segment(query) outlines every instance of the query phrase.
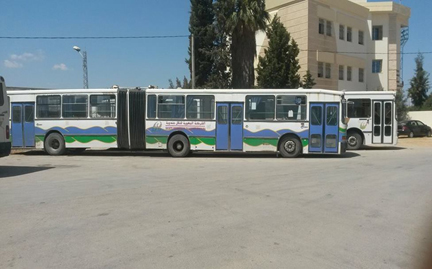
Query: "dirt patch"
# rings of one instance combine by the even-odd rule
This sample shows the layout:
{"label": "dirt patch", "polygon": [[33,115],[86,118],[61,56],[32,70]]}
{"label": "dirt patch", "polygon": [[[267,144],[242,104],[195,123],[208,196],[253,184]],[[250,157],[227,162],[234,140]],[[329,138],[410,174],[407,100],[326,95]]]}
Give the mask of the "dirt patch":
{"label": "dirt patch", "polygon": [[413,147],[432,148],[432,138],[430,137],[419,137],[413,138],[403,137],[399,137],[398,144],[398,146],[402,147],[406,147],[408,148]]}

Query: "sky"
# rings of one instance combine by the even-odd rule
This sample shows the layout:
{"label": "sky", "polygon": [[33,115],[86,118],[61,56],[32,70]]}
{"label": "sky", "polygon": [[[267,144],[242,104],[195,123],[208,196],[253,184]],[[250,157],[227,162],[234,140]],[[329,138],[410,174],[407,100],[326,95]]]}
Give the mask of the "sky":
{"label": "sky", "polygon": [[[189,73],[185,60],[188,56],[188,37],[170,39],[130,39],[108,40],[22,40],[0,39],[0,75],[4,77],[8,86],[23,87],[68,88],[82,88],[82,58],[72,47],[79,46],[88,53],[89,88],[101,88],[110,87],[114,84],[127,87],[155,85],[163,88],[168,86],[168,79],[188,77]],[[189,0],[81,0],[68,1],[48,0],[1,0],[0,36],[134,36],[189,35],[188,26],[190,6]],[[432,31],[430,15],[432,8],[432,0],[403,0],[403,4],[412,9],[410,24],[410,39],[405,48],[405,52],[432,51],[431,41]],[[405,85],[409,85],[409,80],[414,74],[414,59],[416,55],[405,55],[404,74]],[[432,72],[432,54],[425,54],[425,69]]]}

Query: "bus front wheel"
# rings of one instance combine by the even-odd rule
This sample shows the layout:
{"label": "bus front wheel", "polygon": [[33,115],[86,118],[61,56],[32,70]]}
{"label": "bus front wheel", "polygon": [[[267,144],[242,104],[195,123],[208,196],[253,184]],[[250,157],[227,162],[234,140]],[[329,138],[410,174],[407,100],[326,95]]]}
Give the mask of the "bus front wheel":
{"label": "bus front wheel", "polygon": [[45,140],[44,147],[46,152],[50,155],[61,155],[65,154],[66,150],[65,143],[63,136],[58,133],[51,133]]}
{"label": "bus front wheel", "polygon": [[349,150],[358,150],[362,146],[363,142],[361,135],[355,132],[351,132],[348,134],[348,138],[347,145]]}
{"label": "bus front wheel", "polygon": [[292,137],[285,137],[281,142],[279,147],[279,151],[283,158],[294,158],[299,156],[301,152],[301,143],[299,139]]}
{"label": "bus front wheel", "polygon": [[169,140],[168,145],[168,150],[171,156],[174,157],[185,157],[189,155],[190,151],[190,145],[188,139],[184,135],[178,134],[176,135],[175,135]]}

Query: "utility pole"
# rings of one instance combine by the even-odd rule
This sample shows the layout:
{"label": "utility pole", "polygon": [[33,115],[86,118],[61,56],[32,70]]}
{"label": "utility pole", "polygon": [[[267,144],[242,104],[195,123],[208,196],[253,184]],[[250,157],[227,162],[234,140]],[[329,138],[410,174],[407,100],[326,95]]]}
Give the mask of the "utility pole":
{"label": "utility pole", "polygon": [[192,85],[192,89],[195,89],[195,47],[194,34],[192,34],[191,37],[191,64],[192,68],[191,73]]}
{"label": "utility pole", "polygon": [[74,46],[73,49],[79,53],[83,59],[83,83],[84,89],[88,89],[88,76],[87,59],[87,52],[85,51],[84,50],[81,54],[81,48],[77,46]]}

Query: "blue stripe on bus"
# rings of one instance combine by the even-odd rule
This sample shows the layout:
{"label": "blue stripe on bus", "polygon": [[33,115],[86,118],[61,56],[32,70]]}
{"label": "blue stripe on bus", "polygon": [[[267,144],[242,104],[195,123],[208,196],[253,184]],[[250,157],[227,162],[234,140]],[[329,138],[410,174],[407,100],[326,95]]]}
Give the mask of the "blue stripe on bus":
{"label": "blue stripe on bus", "polygon": [[87,129],[83,129],[76,127],[68,127],[64,128],[60,127],[55,127],[47,129],[46,130],[38,127],[36,127],[35,132],[36,135],[43,135],[50,131],[54,130],[59,132],[63,134],[64,135],[117,135],[117,128],[115,127],[104,127],[106,128],[98,127],[92,127]]}

